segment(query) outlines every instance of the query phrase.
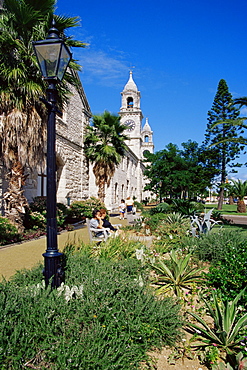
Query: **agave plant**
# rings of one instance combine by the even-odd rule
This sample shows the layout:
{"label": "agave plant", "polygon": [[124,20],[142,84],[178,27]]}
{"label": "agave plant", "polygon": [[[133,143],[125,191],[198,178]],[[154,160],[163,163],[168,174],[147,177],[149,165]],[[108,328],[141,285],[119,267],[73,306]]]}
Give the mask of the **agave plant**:
{"label": "agave plant", "polygon": [[166,261],[164,260],[160,260],[156,263],[152,264],[153,269],[155,270],[158,275],[157,280],[155,283],[158,287],[157,292],[158,294],[165,293],[172,290],[176,296],[181,297],[183,294],[183,289],[191,290],[192,286],[196,283],[202,282],[203,278],[200,274],[202,268],[195,267],[191,267],[190,263],[190,259],[191,255],[189,253],[186,257],[181,256],[176,252],[173,249],[170,254],[170,260]]}
{"label": "agave plant", "polygon": [[243,335],[243,330],[247,323],[247,313],[243,314],[239,319],[238,312],[239,314],[238,302],[245,290],[244,288],[232,302],[222,302],[216,292],[212,292],[213,301],[212,304],[208,302],[204,299],[209,314],[213,320],[213,327],[207,324],[207,322],[195,313],[189,312],[197,321],[200,325],[192,323],[188,323],[187,331],[192,328],[199,334],[196,338],[196,341],[193,346],[196,347],[216,346],[226,352],[226,357],[231,365],[238,363],[235,354],[241,350],[240,342],[244,340],[246,332]]}

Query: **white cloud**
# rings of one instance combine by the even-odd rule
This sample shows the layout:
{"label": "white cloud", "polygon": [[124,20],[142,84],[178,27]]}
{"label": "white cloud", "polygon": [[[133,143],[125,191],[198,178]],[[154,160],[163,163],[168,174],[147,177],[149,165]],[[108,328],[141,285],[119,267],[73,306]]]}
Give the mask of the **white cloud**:
{"label": "white cloud", "polygon": [[246,118],[247,114],[247,107],[244,107],[240,109],[240,112],[241,116],[245,116]]}
{"label": "white cloud", "polygon": [[75,58],[79,60],[79,64],[82,65],[83,80],[88,82],[92,82],[104,85],[110,86],[117,85],[122,82],[123,77],[126,77],[126,73],[129,69],[127,63],[121,59],[122,57],[116,53],[116,55],[112,56],[101,50],[97,51],[92,50],[88,49],[82,49],[76,53]]}

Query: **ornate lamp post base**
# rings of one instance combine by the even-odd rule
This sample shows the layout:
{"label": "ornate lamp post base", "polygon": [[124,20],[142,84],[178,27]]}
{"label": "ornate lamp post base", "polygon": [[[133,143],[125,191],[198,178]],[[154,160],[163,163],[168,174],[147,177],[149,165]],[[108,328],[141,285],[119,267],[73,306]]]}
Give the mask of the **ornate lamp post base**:
{"label": "ornate lamp post base", "polygon": [[[63,280],[64,274],[62,267],[61,260],[61,258],[63,254],[57,251],[48,251],[43,254],[44,260],[44,269],[43,273],[45,277],[45,282],[46,286],[48,286],[50,282],[52,287],[55,288],[60,286]],[[49,280],[52,278],[52,281]]]}

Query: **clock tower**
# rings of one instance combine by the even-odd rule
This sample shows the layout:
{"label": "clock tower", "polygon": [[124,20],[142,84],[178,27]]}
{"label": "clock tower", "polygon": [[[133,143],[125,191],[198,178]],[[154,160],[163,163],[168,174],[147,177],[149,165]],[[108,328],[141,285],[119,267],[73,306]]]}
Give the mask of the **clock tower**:
{"label": "clock tower", "polygon": [[122,103],[119,114],[121,118],[121,123],[128,127],[125,133],[129,138],[127,144],[132,151],[136,154],[139,159],[142,153],[141,154],[142,137],[141,133],[142,123],[143,116],[140,107],[140,91],[138,91],[137,87],[133,79],[132,75],[132,71],[130,71],[129,79],[122,92],[121,91],[122,99]]}

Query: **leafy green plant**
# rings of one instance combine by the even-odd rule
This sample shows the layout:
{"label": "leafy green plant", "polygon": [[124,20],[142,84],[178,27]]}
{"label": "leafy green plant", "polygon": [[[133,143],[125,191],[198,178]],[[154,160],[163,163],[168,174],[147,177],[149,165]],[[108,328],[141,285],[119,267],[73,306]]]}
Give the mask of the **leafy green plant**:
{"label": "leafy green plant", "polygon": [[149,211],[151,215],[158,213],[169,213],[171,211],[171,207],[168,203],[164,202],[161,203],[157,205],[157,206],[150,209]]}
{"label": "leafy green plant", "polygon": [[172,208],[175,212],[180,213],[183,215],[189,216],[199,212],[199,213],[203,212],[204,208],[203,204],[201,203],[185,199],[173,199],[172,202]]}
{"label": "leafy green plant", "polygon": [[143,223],[145,224],[146,228],[149,228],[151,232],[152,233],[160,227],[161,221],[166,219],[167,215],[163,213],[156,213],[156,214],[145,216],[143,218]]}
{"label": "leafy green plant", "polygon": [[94,209],[98,209],[102,208],[105,209],[105,205],[98,199],[94,197],[90,197],[90,198],[86,200],[76,201],[72,203],[68,211],[68,217],[70,218],[74,218],[80,220],[82,220],[83,217],[90,218],[92,217],[92,212]]}
{"label": "leafy green plant", "polygon": [[29,228],[32,229],[36,229],[38,228],[45,229],[46,225],[46,219],[44,215],[37,211],[36,211],[29,213]]}
{"label": "leafy green plant", "polygon": [[212,367],[212,370],[247,370],[247,358],[244,358],[243,354],[244,353],[240,352],[236,355],[236,359],[237,365],[233,367],[228,363],[226,364],[221,362],[218,364]]}
{"label": "leafy green plant", "polygon": [[[206,280],[206,284],[210,287],[214,287],[220,290],[222,298],[225,301],[234,299],[239,292],[246,286],[247,278],[247,267],[246,263],[247,257],[246,242],[238,243],[237,248],[231,245],[227,245],[225,249],[225,253],[221,260],[214,263],[210,265],[209,272],[205,276]],[[243,306],[247,303],[247,292],[244,292],[241,296],[240,302]]]}
{"label": "leafy green plant", "polygon": [[189,221],[187,218],[178,213],[173,213],[175,214],[170,214],[166,215],[166,218],[159,224],[155,233],[155,235],[159,236],[161,239],[165,239],[169,241],[174,245],[175,243],[177,246],[178,240],[179,240],[188,234],[189,226],[190,226]]}
{"label": "leafy green plant", "polygon": [[4,245],[4,244],[16,242],[20,240],[20,234],[19,234],[17,229],[8,219],[4,217],[0,217],[0,245]]}
{"label": "leafy green plant", "polygon": [[214,345],[225,352],[227,356],[226,358],[230,364],[236,364],[236,353],[241,350],[240,341],[245,339],[246,332],[245,327],[247,323],[247,313],[245,313],[239,317],[239,301],[244,291],[243,289],[235,298],[232,302],[223,302],[218,295],[216,291],[212,291],[213,302],[211,303],[204,299],[203,300],[207,308],[208,314],[213,320],[213,327],[197,314],[189,311],[188,314],[193,316],[200,325],[190,322],[187,323],[187,328],[193,328],[197,334],[195,338],[196,340],[193,346],[203,348]]}
{"label": "leafy green plant", "polygon": [[[32,274],[26,273],[22,277],[20,271],[17,277],[9,282],[0,283],[0,357],[1,369],[23,369],[24,367],[57,369],[62,370],[83,369],[92,370],[99,369],[103,370],[120,369],[131,370],[140,368],[140,363],[145,362],[148,358],[147,352],[154,347],[160,348],[164,345],[174,345],[179,338],[182,322],[179,312],[179,306],[175,304],[173,299],[157,300],[149,289],[141,263],[134,258],[119,261],[102,258],[94,258],[88,248],[77,250],[71,246],[66,249],[67,256],[66,279],[65,285],[59,290],[44,289],[40,277],[41,271],[40,267]],[[144,277],[141,285],[139,276]]]}
{"label": "leafy green plant", "polygon": [[170,261],[163,260],[159,260],[158,262],[151,265],[157,274],[157,277],[154,282],[158,287],[157,290],[157,294],[163,294],[172,291],[177,297],[182,297],[183,293],[183,289],[191,290],[194,283],[200,283],[204,280],[200,274],[203,268],[191,267],[190,261],[191,255],[183,256],[173,250],[170,254]]}
{"label": "leafy green plant", "polygon": [[182,213],[175,212],[174,213],[170,213],[167,217],[165,222],[168,224],[172,224],[176,223],[185,224],[187,225],[188,224],[188,220],[185,215],[180,214]]}
{"label": "leafy green plant", "polygon": [[225,259],[226,251],[230,248],[235,248],[236,253],[240,252],[243,248],[243,244],[246,239],[242,236],[240,232],[221,229],[216,232],[210,233],[204,235],[200,238],[193,238],[193,245],[197,245],[194,251],[195,256],[199,258],[200,260],[212,262],[214,263]]}
{"label": "leafy green plant", "polygon": [[122,238],[118,237],[110,237],[107,241],[107,243],[103,243],[99,246],[94,248],[92,252],[93,256],[96,256],[102,258],[112,260],[110,259],[118,260],[135,256],[135,253],[136,249],[142,246],[141,243],[139,243],[135,241]]}

